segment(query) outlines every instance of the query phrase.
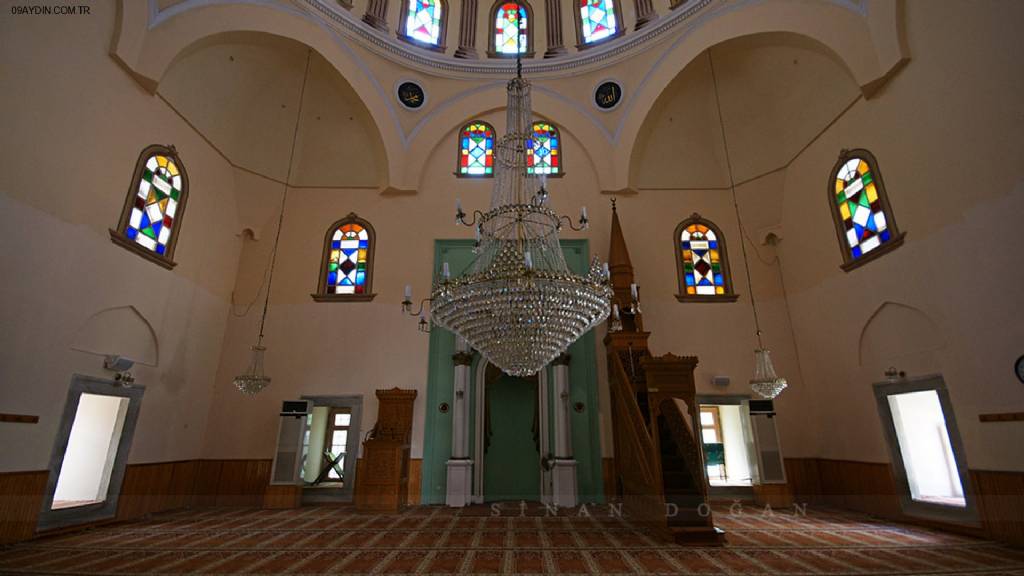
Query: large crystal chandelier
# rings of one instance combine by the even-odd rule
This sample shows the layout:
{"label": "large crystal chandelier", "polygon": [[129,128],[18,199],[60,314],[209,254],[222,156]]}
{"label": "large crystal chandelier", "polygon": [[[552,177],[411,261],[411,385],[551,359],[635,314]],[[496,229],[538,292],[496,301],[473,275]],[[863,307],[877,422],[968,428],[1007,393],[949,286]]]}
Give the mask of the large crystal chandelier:
{"label": "large crystal chandelier", "polygon": [[609,316],[611,293],[607,264],[602,265],[595,257],[587,274],[580,276],[569,271],[558,239],[564,221],[576,231],[587,227],[586,210],[582,208],[578,228],[567,216],[560,216],[549,207],[543,176],[528,174],[527,159],[532,117],[529,82],[518,75],[508,83],[507,132],[496,146],[494,185],[489,211],[475,211],[470,222],[457,202],[456,221],[476,229],[476,257],[465,274],[453,278],[446,262],[434,282],[429,302],[432,322],[459,335],[491,362],[511,376],[534,375],[586,332]]}

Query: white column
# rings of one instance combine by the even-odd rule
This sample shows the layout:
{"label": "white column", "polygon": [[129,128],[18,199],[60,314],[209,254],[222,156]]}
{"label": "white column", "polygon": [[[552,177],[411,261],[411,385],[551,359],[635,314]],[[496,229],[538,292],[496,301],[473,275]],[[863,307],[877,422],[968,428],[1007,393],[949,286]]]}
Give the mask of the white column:
{"label": "white column", "polygon": [[452,411],[452,442],[451,459],[447,460],[446,504],[453,507],[462,507],[470,503],[472,491],[472,468],[473,462],[469,457],[468,411],[470,371],[472,356],[468,344],[461,338],[456,339],[456,353],[452,356],[454,367]]}
{"label": "white column", "polygon": [[577,464],[573,457],[570,417],[571,413],[571,401],[569,385],[569,368],[570,356],[566,353],[556,358],[553,363],[555,402],[554,408],[555,452],[552,472],[553,476],[553,496],[554,504],[559,507],[571,507],[577,505]]}

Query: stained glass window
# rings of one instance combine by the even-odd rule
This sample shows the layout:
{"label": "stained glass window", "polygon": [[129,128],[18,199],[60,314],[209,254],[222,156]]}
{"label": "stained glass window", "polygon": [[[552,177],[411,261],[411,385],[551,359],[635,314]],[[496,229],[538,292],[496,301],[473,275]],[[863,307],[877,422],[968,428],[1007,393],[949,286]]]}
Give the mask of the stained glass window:
{"label": "stained glass window", "polygon": [[441,43],[442,22],[444,6],[441,0],[407,0],[408,9],[404,27],[404,33],[410,39],[437,46]]}
{"label": "stained glass window", "polygon": [[494,130],[489,124],[481,122],[473,122],[463,127],[459,140],[459,174],[471,176],[488,176],[493,174]]}
{"label": "stained glass window", "polygon": [[736,297],[732,292],[724,241],[720,232],[714,224],[695,213],[677,226],[676,233],[678,270],[680,275],[680,300],[724,299],[733,301]]}
{"label": "stained glass window", "polygon": [[115,242],[157,258],[150,258],[167,267],[173,266],[171,259],[187,192],[188,181],[179,157],[173,147],[155,145],[146,148],[139,157],[130,191],[125,204],[117,231],[110,231]]}
{"label": "stained glass window", "polygon": [[594,42],[616,35],[618,29],[618,24],[615,12],[616,8],[613,0],[579,0],[580,30],[583,45]]}
{"label": "stained glass window", "polygon": [[838,229],[844,249],[844,256],[847,263],[857,262],[866,255],[902,239],[898,233],[886,200],[884,188],[873,157],[866,150],[844,151],[833,172],[834,187],[831,191],[837,218]]}
{"label": "stained glass window", "polygon": [[332,225],[326,236],[318,293],[313,296],[317,300],[331,300],[348,299],[367,300],[371,299],[372,265],[375,236],[370,224],[353,213]]}
{"label": "stained glass window", "polygon": [[498,6],[495,15],[494,42],[494,51],[500,55],[505,54],[514,55],[518,53],[525,53],[529,51],[528,39],[528,11],[525,5],[508,2]]}
{"label": "stained glass window", "polygon": [[560,174],[562,167],[561,161],[560,138],[557,128],[550,124],[536,121],[533,125],[530,137],[527,141],[527,169],[529,174]]}

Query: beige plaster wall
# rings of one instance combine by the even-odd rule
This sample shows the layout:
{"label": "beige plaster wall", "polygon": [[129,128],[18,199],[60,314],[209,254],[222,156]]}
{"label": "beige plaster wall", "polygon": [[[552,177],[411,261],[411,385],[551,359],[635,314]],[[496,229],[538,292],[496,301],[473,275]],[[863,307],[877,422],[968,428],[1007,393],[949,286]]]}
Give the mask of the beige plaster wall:
{"label": "beige plaster wall", "polygon": [[[1024,145],[1020,107],[1024,85],[1017,61],[1023,45],[1014,25],[1024,17],[1024,5],[1004,1],[987,5],[953,2],[907,2],[907,36],[913,60],[874,98],[860,101],[793,162],[785,174],[782,225],[784,239],[780,247],[794,330],[815,411],[786,417],[810,418],[821,443],[815,456],[880,462],[889,460],[871,384],[883,380],[885,367],[894,366],[913,376],[940,373],[948,386],[970,468],[1024,471],[1024,428],[1015,424],[980,424],[978,414],[1024,410],[1024,387],[1013,377],[1013,361],[1022,353],[1024,285],[1024,236],[1019,220],[1024,211],[1024,183],[1021,173]],[[905,246],[848,274],[840,270],[841,257],[829,210],[826,180],[840,148],[866,147],[876,155],[900,229],[907,232]],[[912,314],[883,310],[878,326],[865,330],[870,319],[888,301],[913,310]],[[870,346],[863,338],[877,335],[879,325],[889,332],[888,347]],[[968,42],[951,42],[952,35],[972,39]],[[925,340],[923,326],[935,326]]]}
{"label": "beige plaster wall", "polygon": [[[72,346],[97,351],[112,335],[83,333],[82,328],[92,315],[110,308],[133,306],[152,330],[158,350],[157,366],[135,366],[136,383],[147,388],[129,461],[142,462],[193,458],[199,456],[239,248],[232,172],[229,165],[161,101],[145,92],[108,54],[115,23],[114,4],[95,3],[90,17],[0,17],[0,93],[4,128],[0,134],[0,264],[7,278],[0,285],[0,411],[40,415],[39,424],[0,424],[0,471],[43,469],[47,466],[72,373],[112,375],[102,369],[103,356],[70,350]],[[138,155],[146,144],[176,144],[192,182],[175,257],[180,264],[170,272],[110,242],[108,229],[117,224]]]}

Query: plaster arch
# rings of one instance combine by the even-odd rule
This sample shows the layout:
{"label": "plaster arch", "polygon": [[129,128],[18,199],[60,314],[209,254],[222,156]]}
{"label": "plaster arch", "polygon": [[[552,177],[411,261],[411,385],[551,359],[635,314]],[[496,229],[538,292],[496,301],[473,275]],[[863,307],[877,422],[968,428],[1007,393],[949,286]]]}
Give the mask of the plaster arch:
{"label": "plaster arch", "polygon": [[121,0],[111,55],[123,65],[144,88],[155,93],[159,83],[178,55],[198,43],[218,35],[237,32],[256,32],[285,37],[305,45],[319,53],[348,83],[366,108],[383,145],[385,156],[385,181],[381,187],[412,187],[403,178],[403,157],[408,141],[402,130],[390,90],[381,85],[364,60],[335,33],[306,14],[282,4],[231,3],[190,6],[183,4],[157,14],[154,3],[129,0]]}
{"label": "plaster arch", "polygon": [[148,366],[157,366],[159,361],[159,349],[157,336],[151,324],[134,305],[127,305],[103,309],[91,315],[78,329],[72,337],[70,348],[82,352],[99,355],[119,355],[134,361],[135,363]]}
{"label": "plaster arch", "polygon": [[802,36],[820,45],[842,63],[865,97],[873,95],[909,58],[902,32],[901,16],[903,1],[867,0],[859,3],[860,9],[850,2],[757,2],[750,0],[704,14],[698,24],[673,39],[650,70],[632,91],[632,97],[623,103],[625,109],[613,133],[612,184],[614,188],[630,187],[629,172],[632,153],[644,121],[658,98],[687,66],[707,50],[733,39],[757,34],[780,33]]}
{"label": "plaster arch", "polygon": [[[490,82],[464,91],[448,99],[425,115],[411,132],[408,150],[404,160],[405,178],[419,186],[418,178],[426,172],[425,165],[439,147],[443,148],[448,142],[452,130],[456,130],[472,119],[496,110],[504,110],[507,104],[506,80]],[[581,146],[581,154],[573,151],[574,164],[577,158],[584,157],[595,174],[601,190],[609,190],[608,184],[613,180],[608,162],[597,162],[594,158],[610,158],[613,153],[611,135],[591,112],[542,83],[533,83],[532,102],[534,115],[548,120],[586,146]],[[499,136],[504,133],[504,127],[496,127]]]}
{"label": "plaster arch", "polygon": [[938,335],[942,333],[934,320],[923,311],[911,305],[889,301],[885,301],[867,318],[859,338],[859,354],[858,359],[861,366],[884,363],[890,360],[941,349],[945,344]]}

